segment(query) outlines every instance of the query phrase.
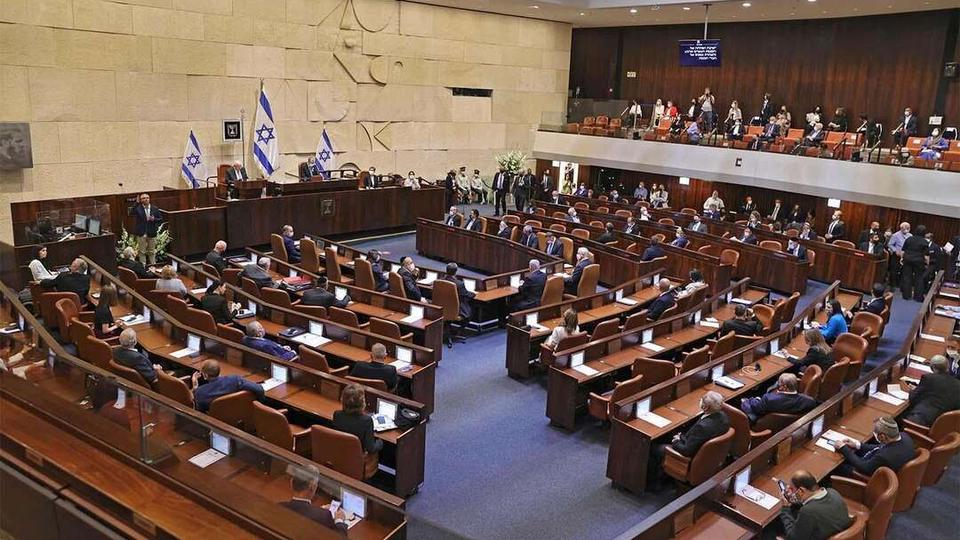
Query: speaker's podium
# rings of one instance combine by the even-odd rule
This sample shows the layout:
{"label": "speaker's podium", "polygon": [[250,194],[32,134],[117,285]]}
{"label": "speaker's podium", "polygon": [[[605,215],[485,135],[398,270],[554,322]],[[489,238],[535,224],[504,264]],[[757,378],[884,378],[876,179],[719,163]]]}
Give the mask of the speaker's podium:
{"label": "speaker's podium", "polygon": [[239,199],[246,199],[259,198],[263,195],[267,184],[266,180],[248,180],[240,182],[228,183],[227,178],[227,170],[231,168],[231,164],[221,164],[218,168],[217,181],[217,198],[226,199],[231,199],[231,190],[233,195]]}

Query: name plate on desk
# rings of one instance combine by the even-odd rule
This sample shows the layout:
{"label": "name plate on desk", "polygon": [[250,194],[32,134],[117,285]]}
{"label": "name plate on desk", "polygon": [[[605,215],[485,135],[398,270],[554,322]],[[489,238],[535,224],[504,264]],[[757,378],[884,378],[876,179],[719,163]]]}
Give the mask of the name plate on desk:
{"label": "name plate on desk", "polygon": [[574,370],[586,376],[590,376],[597,375],[598,371],[588,366],[582,364],[577,366],[573,367]]}
{"label": "name plate on desk", "polygon": [[626,305],[631,306],[637,305],[639,303],[635,300],[627,297],[621,297],[616,300],[616,302],[622,304]]}
{"label": "name plate on desk", "polygon": [[641,346],[656,353],[662,352],[665,348],[665,347],[658,345],[651,341],[643,344]]}
{"label": "name plate on desk", "polygon": [[904,403],[904,399],[899,399],[888,394],[883,392],[877,392],[870,396],[879,400],[895,406],[899,406]]}
{"label": "name plate on desk", "polygon": [[700,325],[705,327],[714,328],[718,328],[720,327],[720,323],[715,321],[712,321],[705,319],[699,322]]}
{"label": "name plate on desk", "polygon": [[189,459],[189,462],[201,468],[205,468],[210,465],[227,456],[213,448],[211,448],[194,456]]}
{"label": "name plate on desk", "polygon": [[648,412],[637,415],[637,418],[653,425],[659,428],[662,428],[670,424],[672,422],[670,420],[656,414],[652,412]]}
{"label": "name plate on desk", "polygon": [[908,367],[909,368],[928,373],[932,373],[932,369],[926,365],[914,362],[911,362]]}
{"label": "name plate on desk", "polygon": [[410,305],[410,315],[401,319],[402,322],[407,323],[413,323],[423,319],[424,315],[424,309],[422,306]]}
{"label": "name plate on desk", "polygon": [[510,287],[515,288],[519,288],[521,285],[521,277],[519,274],[515,274],[510,276]]}
{"label": "name plate on desk", "polygon": [[741,298],[732,298],[730,301],[733,303],[750,306],[754,303],[749,300],[748,300]]}
{"label": "name plate on desk", "polygon": [[886,389],[887,393],[895,398],[902,400],[905,400],[909,398],[909,393],[902,390],[899,384],[888,384]]}
{"label": "name plate on desk", "polygon": [[942,343],[945,342],[945,338],[940,336],[933,335],[922,333],[920,335],[921,338]]}
{"label": "name plate on desk", "polygon": [[305,333],[292,338],[291,341],[307,345],[307,346],[316,348],[325,345],[331,341],[327,338],[310,333]]}
{"label": "name plate on desk", "polygon": [[196,295],[203,294],[206,292],[206,288],[200,287],[202,288],[197,288],[190,291],[192,295]]}

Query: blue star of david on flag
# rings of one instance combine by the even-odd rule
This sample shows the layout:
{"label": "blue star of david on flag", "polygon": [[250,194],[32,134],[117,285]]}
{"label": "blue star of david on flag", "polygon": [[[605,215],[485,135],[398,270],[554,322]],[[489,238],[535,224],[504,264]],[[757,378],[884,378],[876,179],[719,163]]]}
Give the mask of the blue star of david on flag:
{"label": "blue star of david on flag", "polygon": [[261,88],[255,117],[254,126],[261,126],[255,130],[257,136],[253,142],[252,152],[256,163],[265,177],[270,177],[279,167],[279,141],[271,106],[265,89],[261,82]]}
{"label": "blue star of david on flag", "polygon": [[269,143],[270,140],[274,138],[273,131],[275,130],[264,125],[263,125],[257,130],[258,138],[258,142]]}
{"label": "blue star of david on flag", "polygon": [[317,165],[323,177],[329,179],[330,175],[329,171],[336,169],[334,150],[330,138],[324,128],[317,148],[315,157]]}
{"label": "blue star of david on flag", "polygon": [[200,182],[206,179],[206,167],[202,159],[202,153],[196,138],[191,129],[187,140],[181,164],[181,175],[190,186],[194,188],[200,187]]}

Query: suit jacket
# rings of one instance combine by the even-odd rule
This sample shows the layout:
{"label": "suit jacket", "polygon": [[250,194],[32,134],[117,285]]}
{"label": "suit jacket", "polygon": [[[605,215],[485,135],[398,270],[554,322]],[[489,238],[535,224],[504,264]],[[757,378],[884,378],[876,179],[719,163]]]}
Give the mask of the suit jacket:
{"label": "suit jacket", "polygon": [[761,107],[761,110],[759,116],[761,120],[765,121],[776,114],[777,108],[775,104],[771,100],[767,100]]}
{"label": "suit jacket", "polygon": [[917,120],[917,116],[912,114],[908,117],[910,118],[905,118],[904,123],[904,133],[908,136],[913,136],[918,133]]}
{"label": "suit jacket", "polygon": [[377,261],[371,261],[371,269],[374,277],[375,287],[376,290],[381,292],[389,290],[389,282],[384,269],[382,259]]}
{"label": "suit jacket", "polygon": [[214,293],[207,294],[201,299],[200,306],[202,310],[209,312],[217,323],[228,324],[232,321],[233,315],[228,308],[228,303],[224,296]]}
{"label": "suit jacket", "polygon": [[364,188],[378,188],[381,186],[382,178],[381,176],[373,174],[367,174],[364,179]]}
{"label": "suit jacket", "polygon": [[[691,222],[689,226],[688,225],[688,230],[705,233],[707,232],[707,225],[703,221],[699,222]],[[720,218],[715,218],[718,219]]]}
{"label": "suit jacket", "polygon": [[398,272],[402,279],[405,293],[408,299],[417,300],[421,300],[422,296],[415,276],[405,268],[401,268]]}
{"label": "suit jacket", "polygon": [[656,258],[661,257],[666,255],[662,248],[658,245],[651,245],[645,249],[641,257],[641,261],[650,261]]}
{"label": "suit jacket", "polygon": [[760,136],[766,138],[777,138],[780,134],[780,126],[777,124],[769,124],[769,123],[764,126]]}
{"label": "suit jacket", "polygon": [[120,267],[126,268],[134,272],[139,279],[151,279],[157,277],[150,273],[142,263],[134,259],[122,259],[116,264]]}
{"label": "suit jacket", "polygon": [[784,210],[782,203],[779,207],[774,206],[771,210],[767,217],[772,220],[777,221],[783,216]]}
{"label": "suit jacket", "polygon": [[862,242],[859,246],[860,251],[864,251],[873,255],[882,255],[884,252],[884,246],[882,242],[878,242],[874,244],[871,250],[869,242]]}
{"label": "suit jacket", "polygon": [[876,298],[872,298],[861,310],[880,316],[886,305],[884,298],[880,297]]}
{"label": "suit jacket", "polygon": [[[363,450],[368,453],[379,452],[382,448],[382,441],[376,438],[374,428],[372,416],[368,414],[363,414],[349,413],[342,410],[334,411],[333,422],[334,428],[343,432],[353,434],[360,440]],[[358,365],[367,363],[365,362],[359,362]]]}
{"label": "suit jacket", "polygon": [[378,379],[383,381],[391,391],[396,388],[398,379],[396,368],[394,366],[377,362],[367,361],[361,361],[355,363],[350,371],[351,376],[370,379]]}
{"label": "suit jacket", "polygon": [[310,306],[320,306],[327,308],[334,306],[342,308],[346,307],[350,301],[349,296],[345,296],[342,300],[337,300],[335,294],[319,287],[304,290],[302,297],[302,304]]}
{"label": "suit jacket", "polygon": [[746,398],[741,403],[741,408],[753,424],[761,417],[770,413],[801,414],[813,409],[817,404],[816,400],[802,393],[791,393],[771,392],[759,397]]}
{"label": "suit jacket", "polygon": [[787,222],[790,223],[802,223],[806,220],[806,215],[802,212],[795,212],[791,211],[788,215]]}
{"label": "suit jacket", "polygon": [[926,426],[931,426],[938,416],[946,412],[960,409],[960,381],[948,374],[929,373],[922,376],[918,385],[909,395],[910,408],[905,417],[910,420]]}
{"label": "suit jacket", "polygon": [[479,232],[481,231],[481,222],[479,217],[475,218],[470,218],[464,226],[468,230]]}
{"label": "suit jacket", "polygon": [[745,321],[737,319],[729,319],[724,321],[720,329],[720,335],[724,335],[733,330],[737,335],[751,336],[755,336],[760,334],[762,330],[762,325],[759,321],[753,320]]}
{"label": "suit jacket", "polygon": [[915,450],[913,441],[906,432],[900,432],[900,440],[884,445],[874,442],[863,443],[857,451],[851,447],[845,446],[838,449],[850,465],[859,473],[870,476],[879,468],[886,466],[897,472],[905,464],[914,458]]}
{"label": "suit jacket", "polygon": [[592,262],[588,259],[583,259],[577,263],[569,277],[565,278],[564,288],[567,293],[572,294],[576,294],[579,283],[582,276],[583,269]]}
{"label": "suit jacket", "polygon": [[725,433],[729,428],[729,419],[723,411],[713,413],[704,415],[676,441],[671,443],[671,447],[683,456],[690,457],[694,456],[701,446],[709,440]]}
{"label": "suit jacket", "polygon": [[538,240],[537,236],[535,232],[530,233],[529,235],[521,232],[519,240],[520,243],[528,247],[535,248],[535,250],[538,246]]}
{"label": "suit jacket", "polygon": [[810,133],[804,137],[803,142],[809,145],[818,144],[824,139],[825,133],[824,129],[819,131]]}
{"label": "suit jacket", "polygon": [[835,534],[845,530],[850,526],[851,520],[846,503],[841,495],[835,490],[831,488],[826,488],[826,496],[809,500],[803,505],[784,506],[780,511],[780,517],[785,530],[785,540],[827,540]]}
{"label": "suit jacket", "polygon": [[158,208],[154,205],[150,206],[149,216],[154,220],[148,221],[148,217],[146,209],[142,204],[138,204],[132,208],[135,221],[134,230],[133,232],[134,236],[139,236],[156,237],[162,218]]}
{"label": "suit jacket", "polygon": [[248,278],[255,282],[258,287],[273,287],[274,285],[273,281],[269,273],[264,269],[254,263],[252,263],[245,266],[241,272],[241,276]]}
{"label": "suit jacket", "polygon": [[447,213],[444,217],[444,224],[456,227],[462,227],[462,216],[459,214],[455,214]]}
{"label": "suit jacket", "polygon": [[82,273],[66,272],[57,275],[55,278],[44,280],[40,283],[43,288],[54,288],[59,292],[73,292],[79,295],[81,304],[86,304],[89,291],[90,276]]}
{"label": "suit jacket", "polygon": [[[845,234],[845,225],[843,221],[839,221],[835,222],[831,221],[828,225],[826,233],[832,235],[831,240],[844,238]],[[831,226],[833,227],[831,232]]]}
{"label": "suit jacket", "polygon": [[545,251],[548,255],[556,257],[563,257],[563,245],[559,240],[555,240],[552,246],[548,243],[545,247]]}
{"label": "suit jacket", "polygon": [[685,237],[678,237],[671,241],[669,245],[681,248],[686,248],[689,243],[689,239]]}
{"label": "suit jacket", "polygon": [[286,250],[289,262],[293,263],[297,263],[301,262],[301,255],[300,250],[297,246],[294,239],[285,235],[281,235],[283,240],[284,245]]}
{"label": "suit jacket", "polygon": [[500,230],[497,232],[497,236],[502,238],[509,239],[512,235],[512,228],[508,227],[507,228]]}
{"label": "suit jacket", "polygon": [[739,237],[738,240],[745,244],[756,245],[758,244],[758,240],[756,236],[752,234],[747,238]]}
{"label": "suit jacket", "polygon": [[611,232],[606,231],[600,235],[597,240],[598,242],[603,243],[611,242],[616,240],[616,236]]}
{"label": "suit jacket", "polygon": [[[329,528],[337,530],[346,535],[348,528],[345,522],[337,524],[334,519],[329,510],[313,505],[306,501],[298,499],[294,499],[280,503],[282,506]],[[337,411],[334,418],[336,417]]]}
{"label": "suit jacket", "polygon": [[149,358],[144,354],[136,350],[121,347],[113,350],[113,357],[116,362],[122,366],[133,369],[139,373],[149,384],[153,384],[157,381],[158,376]]}
{"label": "suit jacket", "polygon": [[721,220],[722,218],[722,214],[719,210],[713,211],[709,210],[705,210],[707,211],[704,211],[703,216],[710,219]]}
{"label": "suit jacket", "polygon": [[657,320],[662,316],[663,312],[676,304],[675,298],[672,292],[669,291],[662,294],[653,301],[648,307],[648,313],[647,318],[650,320]]}
{"label": "suit jacket", "polygon": [[877,230],[865,229],[860,234],[858,238],[857,244],[869,243],[870,234],[878,234],[882,239],[884,235],[882,231]]}
{"label": "suit jacket", "polygon": [[904,263],[922,264],[925,256],[929,255],[929,246],[926,239],[918,235],[913,235],[905,240],[902,248],[903,254],[903,259]]}
{"label": "suit jacket", "polygon": [[205,257],[205,262],[217,269],[218,273],[222,274],[227,267],[227,263],[225,259],[216,251],[212,249]]}
{"label": "suit jacket", "polygon": [[503,172],[497,172],[494,176],[492,182],[492,186],[494,190],[499,192],[502,194],[506,194],[509,189],[510,185],[510,177],[509,173]]}
{"label": "suit jacket", "polygon": [[816,232],[812,229],[805,232],[801,230],[797,237],[808,240],[817,240],[818,236]]}
{"label": "suit jacket", "polygon": [[755,210],[756,210],[756,202],[745,203],[740,206],[740,212],[744,214],[749,214]]}
{"label": "suit jacket", "polygon": [[254,337],[247,335],[242,339],[242,344],[246,346],[272,356],[285,360],[290,360],[298,356],[295,351],[288,349],[269,339]]}
{"label": "suit jacket", "polygon": [[245,379],[237,375],[223,375],[202,383],[194,390],[194,397],[197,409],[204,412],[208,410],[211,402],[217,398],[222,396],[240,391],[249,391],[259,400],[263,399],[265,393],[261,385]]}
{"label": "suit jacket", "polygon": [[791,253],[798,257],[799,261],[807,261],[807,249],[803,245],[797,244],[796,250],[790,250],[788,247],[788,253]]}
{"label": "suit jacket", "polygon": [[316,176],[320,176],[320,172],[319,168],[315,165],[311,167],[308,162],[302,162],[299,166],[299,176],[302,181],[308,181],[311,177]]}
{"label": "suit jacket", "polygon": [[835,363],[830,353],[824,353],[816,349],[812,348],[807,351],[804,357],[795,361],[791,359],[791,363],[798,367],[800,371],[804,370],[809,365],[818,365],[824,373]]}
{"label": "suit jacket", "polygon": [[469,319],[472,314],[472,306],[470,301],[477,295],[473,292],[469,291],[466,287],[463,280],[456,276],[450,276],[445,274],[438,279],[440,279],[454,283],[456,285],[459,302],[459,316],[464,319]]}
{"label": "suit jacket", "polygon": [[515,305],[515,311],[519,311],[531,308],[539,305],[547,279],[546,275],[542,270],[538,270],[529,274],[520,286],[519,291],[520,296]]}
{"label": "suit jacket", "polygon": [[629,224],[625,227],[624,232],[628,234],[635,235],[639,234],[639,225],[636,221],[632,224]]}
{"label": "suit jacket", "polygon": [[245,167],[241,167],[239,173],[232,167],[227,169],[225,176],[227,183],[233,183],[239,181],[244,181],[249,179]]}

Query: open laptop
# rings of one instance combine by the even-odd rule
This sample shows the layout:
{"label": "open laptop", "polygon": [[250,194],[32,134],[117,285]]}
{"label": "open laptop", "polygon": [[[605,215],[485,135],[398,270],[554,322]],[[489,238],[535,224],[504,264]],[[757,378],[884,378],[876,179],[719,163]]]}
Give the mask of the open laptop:
{"label": "open laptop", "polygon": [[395,422],[398,406],[397,404],[383,399],[378,398],[377,403],[377,413],[373,416],[374,424],[374,430],[378,432],[390,430],[396,428]]}

